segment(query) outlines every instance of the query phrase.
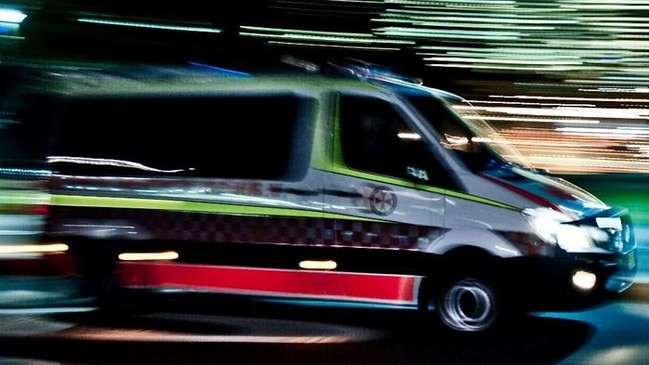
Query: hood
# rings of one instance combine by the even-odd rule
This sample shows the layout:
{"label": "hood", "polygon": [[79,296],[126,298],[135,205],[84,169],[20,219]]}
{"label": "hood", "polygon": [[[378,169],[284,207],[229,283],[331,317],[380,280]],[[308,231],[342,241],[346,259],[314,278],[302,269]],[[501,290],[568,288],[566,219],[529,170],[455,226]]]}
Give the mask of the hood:
{"label": "hood", "polygon": [[482,175],[492,181],[540,205],[563,212],[575,219],[580,219],[611,208],[591,193],[576,185],[564,179],[531,169],[508,164],[504,164],[498,167],[483,171]]}

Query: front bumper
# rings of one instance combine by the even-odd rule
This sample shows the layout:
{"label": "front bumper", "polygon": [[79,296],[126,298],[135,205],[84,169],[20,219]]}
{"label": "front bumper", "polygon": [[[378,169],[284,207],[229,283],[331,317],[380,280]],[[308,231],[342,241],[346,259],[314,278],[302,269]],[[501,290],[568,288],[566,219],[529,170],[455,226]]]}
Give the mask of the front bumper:
{"label": "front bumper", "polygon": [[574,310],[594,305],[613,298],[626,291],[633,285],[637,270],[637,254],[635,248],[623,253],[591,254],[573,254],[563,253],[553,257],[532,257],[512,259],[509,266],[508,273],[516,273],[515,277],[503,278],[508,287],[508,292],[515,293],[513,299],[523,307],[529,310]]}
{"label": "front bumper", "polygon": [[559,253],[567,256],[569,260],[573,261],[576,270],[582,269],[594,273],[598,281],[596,287],[599,291],[619,293],[625,291],[632,285],[637,272],[637,245],[634,228],[629,212],[626,208],[615,207],[572,223],[579,226],[587,226],[596,227],[607,234],[608,239],[603,241],[597,241],[597,247],[608,253],[587,254],[589,253],[577,254]]}
{"label": "front bumper", "polygon": [[630,288],[634,281],[637,271],[637,253],[635,249],[627,253],[616,257],[616,262],[614,266],[613,272],[606,281],[605,290],[620,293],[625,291]]}

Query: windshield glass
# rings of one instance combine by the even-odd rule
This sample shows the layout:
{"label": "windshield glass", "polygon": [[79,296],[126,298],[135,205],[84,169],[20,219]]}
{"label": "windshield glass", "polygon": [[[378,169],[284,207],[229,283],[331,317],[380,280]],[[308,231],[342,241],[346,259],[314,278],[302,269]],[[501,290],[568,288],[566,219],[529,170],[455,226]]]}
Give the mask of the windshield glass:
{"label": "windshield glass", "polygon": [[497,131],[476,113],[470,103],[460,99],[443,101],[434,97],[419,95],[408,95],[408,99],[426,119],[430,124],[441,136],[441,144],[448,149],[455,151],[465,164],[473,171],[480,171],[504,163],[516,164],[523,167],[530,168],[529,164],[523,156],[518,151],[499,135]]}

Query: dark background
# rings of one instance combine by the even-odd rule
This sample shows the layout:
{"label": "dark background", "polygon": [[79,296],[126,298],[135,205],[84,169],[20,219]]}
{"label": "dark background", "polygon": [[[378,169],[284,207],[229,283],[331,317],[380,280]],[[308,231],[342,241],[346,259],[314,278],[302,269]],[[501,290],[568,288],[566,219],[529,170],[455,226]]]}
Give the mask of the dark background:
{"label": "dark background", "polygon": [[[520,70],[517,64],[503,70],[427,66],[420,51],[425,46],[451,47],[466,46],[478,50],[491,47],[489,38],[481,38],[494,29],[477,28],[471,38],[435,38],[435,32],[464,31],[471,24],[441,22],[422,27],[429,32],[426,36],[396,35],[383,32],[384,27],[401,24],[390,21],[385,23],[377,22],[397,10],[408,10],[408,6],[374,1],[340,2],[319,0],[313,1],[247,0],[232,2],[209,2],[194,0],[175,2],[114,0],[110,1],[50,0],[10,0],[0,4],[28,13],[17,34],[21,39],[4,40],[0,45],[0,59],[5,65],[14,63],[121,62],[173,63],[190,61],[240,69],[284,67],[278,60],[283,54],[318,62],[346,58],[356,58],[386,66],[406,75],[422,78],[429,85],[463,93],[483,94],[520,85],[560,81],[564,74]],[[241,34],[245,25],[296,30],[368,34],[385,43],[372,47],[349,47],[347,43],[320,40],[315,46],[302,42],[278,44],[271,38],[246,37]],[[478,19],[502,16],[508,12],[489,10],[489,0],[481,4],[449,6],[433,1],[430,8],[412,10],[452,16],[465,11]],[[201,33],[78,22],[82,17],[154,24],[215,27],[222,33]],[[521,1],[513,7],[523,14],[535,7],[534,2]],[[506,19],[500,19],[493,27],[508,23]],[[545,2],[546,12],[551,12],[552,6]],[[553,93],[562,91],[554,87]],[[405,24],[406,28],[416,26]]]}

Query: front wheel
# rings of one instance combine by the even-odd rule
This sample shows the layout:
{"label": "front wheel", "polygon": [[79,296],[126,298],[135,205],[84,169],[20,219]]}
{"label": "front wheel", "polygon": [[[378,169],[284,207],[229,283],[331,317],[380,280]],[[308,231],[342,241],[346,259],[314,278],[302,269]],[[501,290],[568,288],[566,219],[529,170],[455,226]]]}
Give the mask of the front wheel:
{"label": "front wheel", "polygon": [[500,317],[500,305],[498,296],[493,286],[486,281],[478,278],[465,277],[451,280],[444,285],[437,294],[435,300],[435,310],[439,319],[444,326],[455,332],[463,333],[470,332],[484,332],[493,328]]}

